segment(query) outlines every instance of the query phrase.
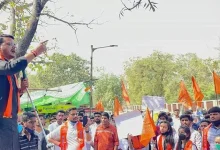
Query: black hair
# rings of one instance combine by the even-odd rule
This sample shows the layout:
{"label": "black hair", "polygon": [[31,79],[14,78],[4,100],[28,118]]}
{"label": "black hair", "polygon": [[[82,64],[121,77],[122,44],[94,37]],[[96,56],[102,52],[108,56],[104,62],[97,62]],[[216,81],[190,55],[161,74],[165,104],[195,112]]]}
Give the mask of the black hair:
{"label": "black hair", "polygon": [[108,113],[107,112],[103,112],[102,115],[103,116],[107,117],[109,120],[110,117]]}
{"label": "black hair", "polygon": [[202,110],[203,115],[207,115],[208,114],[207,110]]}
{"label": "black hair", "polygon": [[39,118],[42,117],[45,119],[45,116],[42,114],[38,114]]}
{"label": "black hair", "polygon": [[[76,110],[78,109],[74,107],[72,108],[71,108],[66,111],[66,115],[70,115],[69,114],[72,110]],[[64,111],[64,113],[65,113],[65,112]]]}
{"label": "black hair", "polygon": [[217,107],[213,107],[209,109],[208,114],[213,113],[217,113],[215,112],[220,113],[220,107],[216,106]]}
{"label": "black hair", "polygon": [[193,114],[192,110],[186,110],[184,113],[184,114],[191,115]]}
{"label": "black hair", "polygon": [[79,116],[83,117],[85,115],[82,113],[78,113],[78,117]]}
{"label": "black hair", "polygon": [[161,117],[165,117],[166,120],[168,120],[168,114],[167,116],[166,112],[162,112],[158,115],[158,119]]}
{"label": "black hair", "polygon": [[173,135],[173,130],[169,122],[167,121],[161,121],[160,124],[164,123],[167,124],[168,128],[168,130],[165,134],[165,139],[163,144],[164,146],[164,150],[166,150],[168,144],[170,144],[172,148],[173,149],[175,145]]}
{"label": "black hair", "polygon": [[211,121],[204,119],[206,120],[202,120],[200,123],[200,124],[204,122],[205,122],[209,124],[211,123]]}
{"label": "black hair", "polygon": [[208,119],[210,119],[210,115],[208,114],[207,114],[203,117],[207,120]]}
{"label": "black hair", "polygon": [[57,115],[59,113],[64,113],[65,115],[65,111],[63,110],[58,110],[56,114]]}
{"label": "black hair", "polygon": [[[178,133],[180,129],[183,129],[185,133],[189,135],[190,136],[186,137],[186,142],[190,139],[191,133],[190,128],[186,126],[180,126],[179,130],[178,128]],[[177,146],[176,150],[182,150],[182,142],[179,138],[178,140]]]}
{"label": "black hair", "polygon": [[170,117],[171,115],[171,113],[169,112],[167,112],[167,116]]}
{"label": "black hair", "polygon": [[30,120],[32,118],[37,116],[31,112],[24,112],[22,116],[22,122],[26,122]]}
{"label": "black hair", "polygon": [[188,118],[190,120],[188,121],[193,121],[193,119],[190,115],[186,114],[184,114],[180,116],[180,120],[182,120],[184,118]]}
{"label": "black hair", "polygon": [[94,112],[94,116],[97,115],[101,115],[101,112]]}
{"label": "black hair", "polygon": [[85,110],[83,109],[78,111],[80,112],[78,113],[85,113]]}
{"label": "black hair", "polygon": [[173,122],[173,121],[172,117],[168,117],[168,121],[167,119],[168,122]]}
{"label": "black hair", "polygon": [[51,120],[56,120],[56,118],[54,117],[52,117],[48,120],[53,121]]}
{"label": "black hair", "polygon": [[94,116],[91,116],[90,119],[94,119]]}
{"label": "black hair", "polygon": [[0,37],[0,46],[3,42],[4,44],[4,38],[10,38],[14,40],[14,36],[7,34],[1,34]]}

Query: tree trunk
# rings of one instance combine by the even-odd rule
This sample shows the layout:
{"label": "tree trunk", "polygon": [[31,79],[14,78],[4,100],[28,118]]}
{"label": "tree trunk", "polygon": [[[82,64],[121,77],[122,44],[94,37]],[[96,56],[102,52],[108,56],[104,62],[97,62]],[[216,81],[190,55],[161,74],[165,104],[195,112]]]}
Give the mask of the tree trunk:
{"label": "tree trunk", "polygon": [[43,0],[41,3],[41,0],[33,0],[33,4],[32,17],[30,18],[29,25],[27,28],[23,37],[19,42],[18,44],[17,57],[24,56],[26,53],[29,47],[36,32],[39,20],[41,13],[41,12],[43,9],[45,5],[48,0]]}
{"label": "tree trunk", "polygon": [[14,36],[15,34],[16,29],[16,25],[15,12],[15,8],[11,6],[10,9],[11,9],[10,22],[10,32],[9,33]]}

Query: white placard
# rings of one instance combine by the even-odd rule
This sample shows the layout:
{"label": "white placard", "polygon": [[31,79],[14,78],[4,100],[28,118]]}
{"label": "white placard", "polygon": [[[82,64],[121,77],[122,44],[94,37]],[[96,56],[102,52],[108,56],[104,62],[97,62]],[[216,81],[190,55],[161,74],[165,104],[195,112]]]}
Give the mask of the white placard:
{"label": "white placard", "polygon": [[132,136],[140,135],[142,131],[143,120],[141,112],[136,110],[136,111],[129,112],[124,114],[122,114],[114,118],[115,120],[116,125],[119,139],[127,138],[128,133],[134,135]]}
{"label": "white placard", "polygon": [[145,110],[146,110],[147,107],[151,110],[157,111],[165,109],[165,99],[164,97],[152,96],[143,96],[142,101],[142,109]]}

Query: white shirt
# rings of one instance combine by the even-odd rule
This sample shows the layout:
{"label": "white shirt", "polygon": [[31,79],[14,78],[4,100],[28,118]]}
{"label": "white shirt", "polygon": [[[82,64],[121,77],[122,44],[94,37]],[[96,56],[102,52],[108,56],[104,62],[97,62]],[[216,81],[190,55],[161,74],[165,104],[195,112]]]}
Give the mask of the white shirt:
{"label": "white shirt", "polygon": [[[77,132],[76,125],[77,124],[73,125],[69,122],[68,123],[67,138],[66,136],[67,140],[67,150],[76,150],[79,144],[77,138]],[[60,126],[53,131],[47,135],[48,140],[50,138],[51,138],[57,141],[60,141],[60,134],[61,126]],[[83,150],[86,150],[86,147],[84,146]]]}
{"label": "white shirt", "polygon": [[51,132],[56,129],[56,128],[60,126],[57,122],[55,122],[53,123],[48,126],[48,130]]}
{"label": "white shirt", "polygon": [[120,138],[119,143],[118,149],[127,150],[128,150],[129,144],[128,140],[126,139],[121,139]]}
{"label": "white shirt", "polygon": [[[48,126],[48,130],[51,132],[58,128],[60,125],[56,122],[53,123]],[[60,150],[60,147],[55,145],[54,144],[53,150]]]}
{"label": "white shirt", "polygon": [[[131,149],[129,146],[129,143],[127,139],[121,139],[120,138],[119,143],[118,149],[127,150],[129,149],[128,148],[130,149],[128,150],[132,149],[132,150],[135,148],[132,147]],[[147,146],[141,149],[142,150],[149,150],[149,145],[147,145]]]}
{"label": "white shirt", "polygon": [[180,118],[176,118],[175,116],[171,119],[173,119],[173,124],[174,122],[173,127],[177,132],[178,130],[181,125]]}
{"label": "white shirt", "polygon": [[202,144],[202,138],[201,134],[197,131],[191,128],[190,127],[191,133],[190,140],[195,144],[198,150],[201,150]]}
{"label": "white shirt", "polygon": [[92,123],[94,124],[90,125],[90,127],[89,131],[90,129],[91,141],[86,144],[89,144],[88,147],[87,149],[94,150],[94,149],[90,144],[93,143],[94,143],[94,139],[97,127],[100,125],[96,123]]}
{"label": "white shirt", "polygon": [[41,132],[37,132],[35,129],[35,135],[39,136],[38,137],[38,150],[41,150],[42,145],[41,144],[42,141],[44,137],[42,130]]}

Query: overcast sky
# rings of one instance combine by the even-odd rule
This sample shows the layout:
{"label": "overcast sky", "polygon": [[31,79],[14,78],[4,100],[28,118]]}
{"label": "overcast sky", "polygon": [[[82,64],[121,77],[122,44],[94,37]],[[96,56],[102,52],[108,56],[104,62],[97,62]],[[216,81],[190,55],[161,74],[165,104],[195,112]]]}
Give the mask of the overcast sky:
{"label": "overcast sky", "polygon": [[94,54],[94,67],[104,67],[107,72],[116,74],[118,75],[123,73],[123,63],[132,57],[145,57],[151,54],[153,50],[157,50],[174,54],[181,54],[190,52],[195,53],[200,57],[205,58],[209,57],[216,58],[219,53],[213,48],[219,46],[220,28],[220,0],[157,0],[158,4],[158,9],[154,12],[142,9],[136,10],[132,12],[125,12],[125,16],[119,19],[119,13],[122,7],[120,0],[60,0],[56,3],[50,3],[49,8],[56,11],[56,16],[68,19],[67,12],[75,16],[75,21],[81,20],[88,21],[99,16],[98,20],[100,23],[107,22],[102,25],[94,25],[92,30],[85,27],[79,27],[78,32],[79,45],[78,45],[73,31],[67,26],[61,23],[56,22],[57,25],[53,25],[45,28],[39,28],[38,32],[46,39],[51,39],[56,37],[60,48],[60,52],[67,54],[73,52],[89,61],[91,51],[90,46],[92,44],[96,47],[117,44],[118,48],[99,49]]}

